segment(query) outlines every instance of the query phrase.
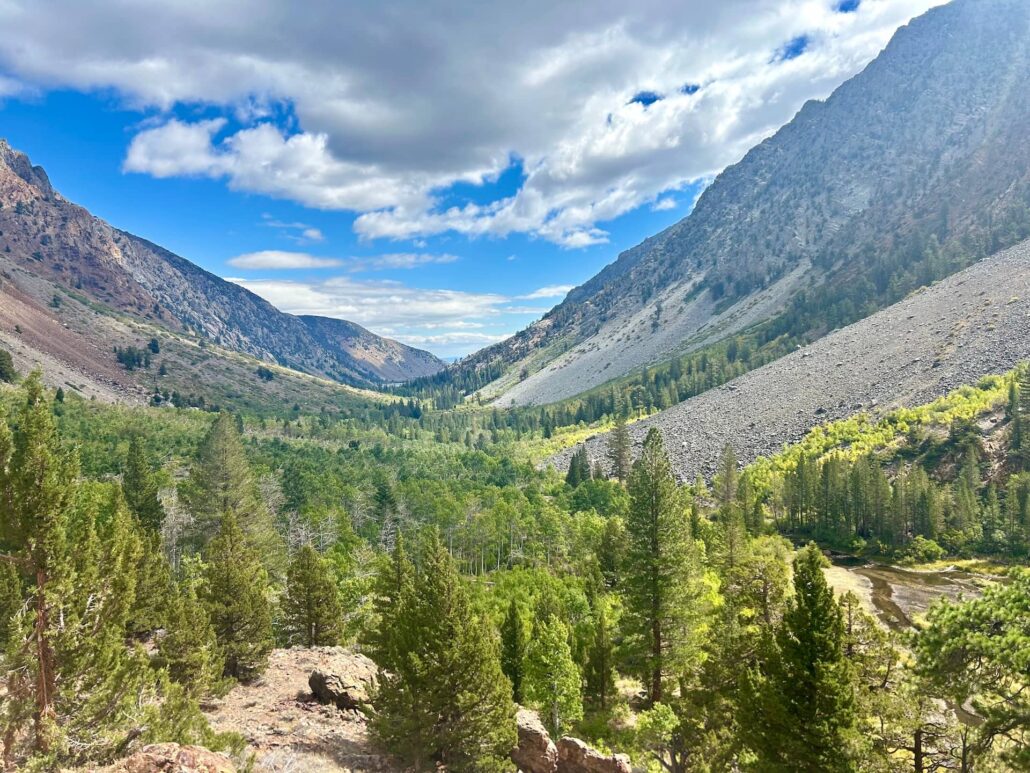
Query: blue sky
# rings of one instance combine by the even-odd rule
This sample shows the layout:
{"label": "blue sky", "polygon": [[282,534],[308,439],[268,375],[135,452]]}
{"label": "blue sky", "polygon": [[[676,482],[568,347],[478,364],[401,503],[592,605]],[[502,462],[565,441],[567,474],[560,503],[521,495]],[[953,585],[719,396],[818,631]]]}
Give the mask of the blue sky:
{"label": "blue sky", "polygon": [[446,357],[463,355],[523,328],[621,252],[686,215],[708,179],[790,118],[807,98],[822,98],[875,55],[898,25],[934,4],[934,0],[731,0],[714,10],[709,3],[592,2],[590,15],[532,0],[533,10],[486,4],[458,17],[434,2],[412,3],[394,15],[361,3],[313,2],[302,19],[277,0],[253,0],[242,17],[238,2],[169,3],[149,9],[103,0],[83,5],[66,0],[15,0],[0,7],[0,135],[44,166],[61,193],[118,227],[138,234],[262,295],[288,312],[336,315]]}

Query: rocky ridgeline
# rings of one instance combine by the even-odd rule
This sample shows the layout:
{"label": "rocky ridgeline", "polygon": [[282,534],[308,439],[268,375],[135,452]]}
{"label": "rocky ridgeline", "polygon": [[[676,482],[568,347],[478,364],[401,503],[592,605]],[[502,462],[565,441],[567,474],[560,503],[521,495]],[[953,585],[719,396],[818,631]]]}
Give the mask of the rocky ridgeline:
{"label": "rocky ridgeline", "polygon": [[[27,282],[21,273],[53,283],[56,291],[66,292],[129,316],[176,332],[195,331],[224,348],[315,375],[362,386],[435,374],[445,365],[433,355],[374,334],[353,323],[318,317],[298,317],[283,312],[239,285],[229,282],[146,240],[117,229],[63,198],[51,185],[45,171],[0,138],[0,271],[9,283],[24,286]],[[95,326],[92,337],[109,354],[111,346],[102,325]],[[51,316],[60,317],[64,313],[49,309]]]}
{"label": "rocky ridgeline", "polygon": [[[744,465],[800,439],[814,426],[865,411],[877,415],[897,407],[925,404],[964,384],[974,383],[984,375],[1001,373],[1030,358],[1030,240],[987,259],[868,318],[829,335],[807,347],[629,427],[636,449],[652,426],[661,430],[677,475],[683,481],[713,476],[722,447],[729,442]],[[586,441],[589,457],[603,461],[607,448],[604,434]],[[550,460],[558,469],[565,469],[574,449],[568,449]]]}

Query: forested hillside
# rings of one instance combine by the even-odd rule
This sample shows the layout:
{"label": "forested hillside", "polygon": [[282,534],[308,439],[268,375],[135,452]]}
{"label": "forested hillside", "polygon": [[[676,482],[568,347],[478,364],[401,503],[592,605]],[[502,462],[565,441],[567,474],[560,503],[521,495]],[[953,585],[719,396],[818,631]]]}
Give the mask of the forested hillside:
{"label": "forested hillside", "polygon": [[717,177],[684,220],[628,251],[527,330],[462,362],[422,386],[452,386],[518,405],[547,403],[566,398],[686,350],[699,350],[739,333],[753,350],[780,336],[804,342],[862,318],[915,290],[1030,236],[1030,163],[1025,136],[1030,104],[1024,84],[1030,74],[1030,8],[1020,0],[957,0],[924,14],[899,31],[878,58],[824,102],[808,102],[787,125]]}
{"label": "forested hillside", "polygon": [[858,555],[910,563],[977,558],[994,573],[1025,562],[1030,548],[1030,377],[1025,367],[875,422],[858,417],[817,428],[799,444],[741,470],[728,450],[711,484],[677,485],[661,435],[652,429],[634,462],[621,424],[609,445],[612,478],[579,457],[565,477],[532,464],[545,439],[518,441],[514,429],[479,430],[470,447],[417,429],[428,417],[344,418],[301,413],[277,418],[105,405],[43,390],[37,374],[2,392],[5,419],[0,424],[0,572],[6,684],[1,727],[7,764],[41,767],[102,764],[158,739],[243,751],[244,739],[212,733],[200,705],[261,674],[274,647],[358,645],[381,669],[368,717],[381,751],[418,770],[512,770],[516,702],[535,708],[552,736],[568,733],[671,771],[799,768],[825,770],[1021,769],[1030,753],[1019,655],[1024,649],[1026,570],[1013,568],[1004,584],[982,575],[979,599],[933,605],[908,633],[884,630],[861,595],[835,594],[825,578],[826,559],[810,540]]}

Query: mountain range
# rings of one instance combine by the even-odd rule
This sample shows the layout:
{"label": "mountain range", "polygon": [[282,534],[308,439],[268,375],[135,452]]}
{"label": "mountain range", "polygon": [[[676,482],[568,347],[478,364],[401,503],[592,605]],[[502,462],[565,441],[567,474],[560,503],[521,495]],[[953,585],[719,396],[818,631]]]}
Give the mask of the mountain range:
{"label": "mountain range", "polygon": [[[19,308],[6,333],[11,336],[14,324],[30,329],[33,316],[59,320],[62,331],[72,329],[69,317],[88,306],[94,312],[88,336],[96,343],[111,344],[94,350],[72,345],[79,368],[107,373],[115,360],[114,345],[131,346],[131,342],[111,339],[110,320],[122,319],[210,345],[210,351],[227,351],[296,371],[364,388],[429,375],[443,369],[444,363],[431,354],[376,335],[355,324],[343,320],[285,314],[254,294],[210,273],[166,249],[110,225],[65,199],[55,190],[43,168],[33,165],[27,157],[0,139],[0,291],[5,309]],[[40,335],[31,341],[22,336],[21,347],[38,348],[41,356],[68,360],[61,336]]]}
{"label": "mountain range", "polygon": [[568,398],[640,368],[750,330],[765,329],[763,340],[787,331],[809,341],[898,300],[910,292],[1030,235],[1030,88],[1030,5],[1022,0],[957,0],[932,10],[903,27],[874,61],[825,100],[808,102],[790,122],[717,177],[685,219],[627,251],[541,319],[513,337],[463,360],[450,371],[455,382],[476,383],[482,396],[502,405],[542,404]]}
{"label": "mountain range", "polygon": [[[281,368],[279,400],[324,399],[305,391],[312,382],[372,388],[409,380],[457,386],[499,406],[540,405],[571,398],[680,355],[737,338],[747,350],[777,343],[776,356],[863,318],[1030,235],[1030,89],[1030,5],[1022,0],[953,0],[901,27],[879,57],[825,100],[808,102],[789,123],[716,177],[686,218],[624,253],[538,321],[516,335],[449,366],[428,353],[385,339],[344,320],[285,314],[244,288],[215,276],[167,250],[105,223],[55,191],[44,170],[0,140],[0,342],[24,365],[37,361],[82,392],[107,397],[110,389],[146,394],[171,387],[194,395],[212,391],[222,399],[258,400],[270,387],[254,380],[258,366]],[[138,348],[156,335],[165,342],[163,375],[126,370],[115,349]]]}

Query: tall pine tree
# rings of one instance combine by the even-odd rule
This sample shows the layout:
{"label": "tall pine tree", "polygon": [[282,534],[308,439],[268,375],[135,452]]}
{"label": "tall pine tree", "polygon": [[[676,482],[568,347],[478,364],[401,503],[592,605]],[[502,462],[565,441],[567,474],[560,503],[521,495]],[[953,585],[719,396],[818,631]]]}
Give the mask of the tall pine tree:
{"label": "tall pine tree", "polygon": [[631,458],[632,448],[631,440],[627,425],[626,418],[621,410],[616,409],[615,424],[608,437],[607,457],[611,466],[612,475],[621,482],[625,482],[628,478],[631,468],[632,462]]}
{"label": "tall pine tree", "polygon": [[822,572],[827,563],[816,545],[811,544],[798,553],[794,562],[794,596],[789,600],[775,638],[775,648],[759,674],[754,675],[752,688],[755,699],[744,703],[750,715],[742,724],[749,742],[759,759],[761,769],[773,771],[815,770],[824,771],[855,771],[857,767],[854,751],[856,744],[856,672],[847,655],[844,620],[841,608]]}
{"label": "tall pine tree", "polygon": [[502,771],[511,767],[506,757],[516,740],[511,686],[501,670],[499,648],[492,624],[474,612],[467,586],[435,532],[421,551],[417,576],[398,539],[392,561],[381,570],[376,605],[380,623],[379,631],[369,638],[372,656],[380,667],[373,728],[380,741],[419,771],[432,770],[439,763],[454,771]]}
{"label": "tall pine tree", "polygon": [[512,697],[515,702],[521,704],[524,699],[523,690],[525,671],[525,660],[528,641],[528,626],[520,610],[516,601],[512,599],[501,627],[501,664],[503,672],[508,678],[512,686]]}
{"label": "tall pine tree", "polygon": [[220,533],[210,542],[206,554],[205,579],[203,600],[224,658],[224,672],[226,676],[242,680],[251,679],[263,670],[273,645],[271,605],[268,596],[268,577],[255,551],[248,542],[232,511],[223,515]]}
{"label": "tall pine tree", "polygon": [[596,703],[602,711],[608,708],[609,699],[615,694],[614,649],[608,611],[608,602],[604,597],[595,601],[593,634],[588,646],[585,673],[586,692]]}
{"label": "tall pine tree", "polygon": [[283,602],[283,623],[289,644],[309,647],[318,646],[330,646],[338,644],[342,634],[343,612],[337,587],[328,564],[309,543],[297,550],[288,570],[286,592]]}
{"label": "tall pine tree", "polygon": [[128,507],[144,528],[159,534],[165,517],[165,511],[159,497],[159,487],[157,478],[145,453],[141,438],[135,434],[131,441],[123,472],[122,487]]}
{"label": "tall pine tree", "polygon": [[628,487],[631,501],[626,523],[628,538],[623,585],[625,600],[624,628],[627,635],[626,652],[633,669],[644,683],[650,705],[662,701],[667,681],[677,679],[696,655],[702,630],[698,619],[705,595],[702,569],[697,549],[692,539],[681,493],[677,487],[660,434],[653,427],[647,435],[640,458],[634,464]]}
{"label": "tall pine tree", "polygon": [[76,457],[62,446],[37,372],[27,378],[22,406],[13,435],[0,420],[0,560],[17,571],[18,610],[7,624],[6,648],[2,655],[7,691],[0,707],[0,724],[6,765],[45,769],[105,763],[134,743],[159,740],[208,741],[210,733],[195,703],[175,693],[141,648],[127,644],[139,583],[138,569],[146,544],[116,485],[78,482]]}
{"label": "tall pine tree", "polygon": [[198,553],[220,531],[223,517],[231,515],[261,557],[267,569],[282,571],[283,546],[275,530],[272,517],[261,498],[244,450],[236,420],[232,414],[220,413],[202,441],[188,479],[180,486],[180,496],[194,520],[186,534],[186,547]]}

